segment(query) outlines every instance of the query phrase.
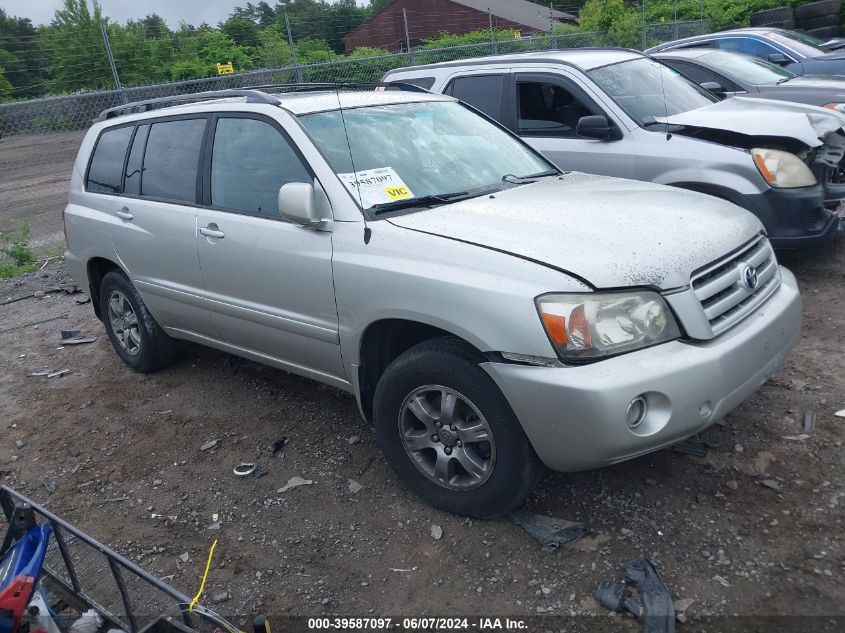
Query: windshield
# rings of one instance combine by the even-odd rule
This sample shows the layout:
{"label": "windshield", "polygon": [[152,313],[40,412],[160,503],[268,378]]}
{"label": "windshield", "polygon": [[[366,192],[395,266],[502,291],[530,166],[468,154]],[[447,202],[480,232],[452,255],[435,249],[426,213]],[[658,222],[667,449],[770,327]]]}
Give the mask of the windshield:
{"label": "windshield", "polygon": [[647,126],[654,123],[659,119],[707,106],[719,100],[668,66],[648,58],[639,58],[594,69],[587,74],[621,107],[641,126]]}
{"label": "windshield", "polygon": [[736,82],[755,85],[774,85],[784,80],[794,78],[795,74],[775,64],[756,58],[737,53],[723,52],[713,52],[702,57],[718,71]]}
{"label": "windshield", "polygon": [[817,38],[796,32],[790,32],[789,35],[777,32],[771,32],[766,35],[772,40],[790,48],[797,53],[805,57],[817,57],[828,53],[820,46],[825,43]]}
{"label": "windshield", "polygon": [[416,102],[402,104],[364,107],[302,115],[301,121],[344,184],[365,210],[422,198],[480,194],[490,189],[512,186],[509,181],[554,170],[553,166],[524,144],[482,117],[456,102]]}

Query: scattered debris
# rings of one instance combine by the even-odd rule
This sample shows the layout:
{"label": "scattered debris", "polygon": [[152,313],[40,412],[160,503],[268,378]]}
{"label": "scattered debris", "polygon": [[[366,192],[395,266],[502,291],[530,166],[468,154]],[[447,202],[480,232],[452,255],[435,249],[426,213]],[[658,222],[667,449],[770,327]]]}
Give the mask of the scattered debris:
{"label": "scattered debris", "polygon": [[69,316],[65,314],[37,321],[19,325],[11,326],[0,330],[0,333],[3,333],[19,329],[22,329],[30,327],[36,327],[42,324],[57,320],[65,319]]}
{"label": "scattered debris", "polygon": [[721,576],[717,575],[712,578],[720,584],[725,587],[729,587],[731,586],[729,581],[725,578]]}
{"label": "scattered debris", "polygon": [[738,483],[734,480],[727,480],[725,484],[728,489],[736,491],[738,488]]}
{"label": "scattered debris", "polygon": [[809,435],[805,433],[797,435],[789,436],[783,436],[783,439],[790,441],[794,441],[803,442],[808,439],[809,439]]}
{"label": "scattered debris", "polygon": [[152,513],[149,518],[158,519],[164,519],[173,521],[178,519],[178,516],[174,515],[165,515],[156,513]]}
{"label": "scattered debris", "polygon": [[72,371],[69,369],[64,369],[62,370],[58,370],[47,374],[47,377],[50,378],[57,377],[61,377],[66,374],[70,373]]}
{"label": "scattered debris", "polygon": [[354,445],[360,442],[360,438],[357,436],[352,436],[350,437],[349,437],[347,441],[348,441],[349,445]]}
{"label": "scattered debris", "polygon": [[220,439],[213,439],[201,445],[199,450],[203,452],[216,448]]}
{"label": "scattered debris", "polygon": [[389,571],[396,572],[404,573],[408,573],[413,572],[417,570],[417,566],[415,566],[409,569],[393,568],[389,568]]}
{"label": "scattered debris", "polygon": [[100,505],[108,503],[113,503],[126,501],[130,500],[128,496],[121,496],[123,497],[119,497],[104,499],[98,502]]}
{"label": "scattered debris", "polygon": [[781,485],[777,480],[771,479],[766,479],[758,481],[758,483],[763,486],[777,491],[781,489]]}
{"label": "scattered debris", "polygon": [[277,490],[277,493],[283,493],[293,488],[300,486],[307,485],[311,485],[314,483],[312,480],[308,480],[298,476],[294,476],[289,479],[286,485],[281,488]]}
{"label": "scattered debris", "polygon": [[220,604],[227,601],[231,598],[231,594],[227,591],[223,591],[215,594],[212,596],[211,601],[214,604]]}
{"label": "scattered debris", "polygon": [[233,472],[234,476],[243,477],[248,476],[256,472],[257,464],[253,463],[243,462],[234,467]]}
{"label": "scattered debris", "polygon": [[186,563],[189,561],[190,557],[188,552],[185,552],[179,556],[178,558],[181,562]]}
{"label": "scattered debris", "polygon": [[52,370],[44,370],[42,371],[35,372],[28,374],[27,375],[27,376],[32,377],[41,377],[48,376],[51,372],[52,374]]}
{"label": "scattered debris", "polygon": [[91,302],[91,298],[89,297],[84,297],[86,298],[77,299],[73,302],[78,305],[83,305],[87,304]]}
{"label": "scattered debris", "polygon": [[42,482],[45,489],[51,494],[57,489],[57,485],[56,481],[48,478],[45,478]]}
{"label": "scattered debris", "polygon": [[21,440],[17,439],[19,440],[15,440],[15,447],[19,449],[23,448],[25,446],[25,442]]}
{"label": "scattered debris", "polygon": [[363,486],[359,483],[352,479],[348,479],[348,486],[350,494],[355,494],[361,490]]}
{"label": "scattered debris", "polygon": [[590,529],[588,524],[568,521],[552,517],[531,513],[524,510],[516,510],[509,515],[512,521],[519,525],[545,548],[554,549],[561,545],[575,540],[587,535]]}
{"label": "scattered debris", "polygon": [[816,413],[811,410],[806,412],[805,411],[804,422],[804,428],[803,430],[805,434],[809,434],[813,432],[815,428],[816,418]]}
{"label": "scattered debris", "polygon": [[693,438],[689,438],[673,445],[666,449],[679,453],[703,458],[706,457],[710,449],[714,449],[719,447],[719,443],[706,441]]}
{"label": "scattered debris", "polygon": [[61,341],[62,345],[74,345],[92,343],[96,341],[97,337],[84,337],[79,330],[61,330]]}
{"label": "scattered debris", "polygon": [[[643,629],[645,633],[675,633],[675,610],[669,590],[655,566],[648,559],[635,559],[628,562],[625,567],[626,577],[619,581],[605,580],[599,586],[596,593],[596,600],[603,606],[614,612],[628,611],[643,620]],[[637,590],[639,596],[634,597],[630,588],[632,584]]]}
{"label": "scattered debris", "polygon": [[834,415],[837,417],[845,418],[845,409],[843,409],[841,410],[836,412]]}
{"label": "scattered debris", "polygon": [[206,530],[216,532],[220,531],[222,523],[218,521],[214,522],[208,526],[207,526]]}
{"label": "scattered debris", "polygon": [[432,525],[430,529],[430,533],[432,538],[436,540],[440,540],[443,535],[443,531],[441,526],[437,525]]}
{"label": "scattered debris", "polygon": [[283,436],[272,443],[269,448],[270,453],[274,454],[280,451],[287,444],[288,440],[286,436]]}

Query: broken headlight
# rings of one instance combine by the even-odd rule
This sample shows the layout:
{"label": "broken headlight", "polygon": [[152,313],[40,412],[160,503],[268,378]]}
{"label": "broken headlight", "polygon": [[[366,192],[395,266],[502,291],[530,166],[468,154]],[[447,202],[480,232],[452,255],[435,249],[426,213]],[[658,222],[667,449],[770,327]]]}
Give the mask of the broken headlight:
{"label": "broken headlight", "polygon": [[586,360],[621,354],[672,340],[680,337],[680,331],[674,317],[660,294],[649,291],[635,291],[591,294],[551,294],[538,297],[536,303],[543,325],[550,340],[561,358],[565,360]]}
{"label": "broken headlight", "polygon": [[778,188],[790,188],[805,187],[815,185],[817,181],[815,176],[807,165],[796,155],[785,151],[761,148],[755,148],[751,150],[754,162],[763,177],[770,186]]}

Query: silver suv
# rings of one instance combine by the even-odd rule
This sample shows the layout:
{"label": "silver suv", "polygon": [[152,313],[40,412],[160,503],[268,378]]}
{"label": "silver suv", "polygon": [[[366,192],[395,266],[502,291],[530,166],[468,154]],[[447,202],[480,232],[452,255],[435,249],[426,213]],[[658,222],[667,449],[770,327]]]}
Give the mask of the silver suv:
{"label": "silver suv", "polygon": [[385,75],[385,81],[409,82],[462,99],[518,134],[560,168],[661,183],[704,193],[733,202],[759,216],[775,249],[816,246],[836,238],[844,216],[845,118],[839,112],[809,105],[747,98],[720,99],[669,67],[641,53],[624,49],[572,49],[468,59],[392,70]]}
{"label": "silver suv", "polygon": [[196,96],[187,104],[149,103],[106,112],[86,135],[75,166],[65,218],[68,264],[75,279],[87,289],[117,354],[133,369],[149,373],[170,361],[175,338],[200,343],[314,379],[354,394],[391,464],[407,485],[436,506],[478,518],[500,514],[520,505],[547,467],[568,472],[616,463],[673,444],[715,423],[776,371],[798,338],[802,306],[794,275],[779,266],[758,219],[729,203],[704,195],[648,183],[561,172],[515,136],[450,97],[403,91],[333,91],[279,94],[262,91],[231,91]]}

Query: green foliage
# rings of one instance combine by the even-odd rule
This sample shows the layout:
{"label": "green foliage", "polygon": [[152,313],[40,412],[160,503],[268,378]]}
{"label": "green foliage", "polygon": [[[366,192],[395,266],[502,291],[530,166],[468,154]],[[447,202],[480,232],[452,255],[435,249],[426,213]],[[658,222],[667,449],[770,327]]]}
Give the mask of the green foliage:
{"label": "green foliage", "polygon": [[36,258],[29,245],[29,223],[24,219],[18,225],[14,235],[0,234],[0,277],[11,277],[30,272],[35,269],[34,262]]}
{"label": "green foliage", "polygon": [[0,102],[7,101],[11,100],[12,96],[13,87],[10,81],[6,78],[5,73],[5,69],[0,65]]}

